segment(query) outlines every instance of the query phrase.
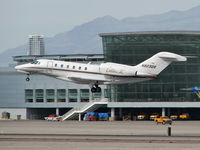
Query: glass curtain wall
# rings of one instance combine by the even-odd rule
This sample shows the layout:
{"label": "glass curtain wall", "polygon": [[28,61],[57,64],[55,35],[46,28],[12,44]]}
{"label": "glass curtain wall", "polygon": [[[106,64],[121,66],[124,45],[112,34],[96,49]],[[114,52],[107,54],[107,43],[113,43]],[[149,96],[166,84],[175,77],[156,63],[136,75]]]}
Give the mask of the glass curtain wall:
{"label": "glass curtain wall", "polygon": [[185,88],[189,88],[200,85],[200,58],[200,32],[189,32],[185,34],[180,32],[161,33],[157,32],[153,33],[147,33],[117,34],[105,35],[101,35],[103,39],[103,47],[105,59],[106,62],[112,62],[131,65],[135,65],[141,62],[155,54],[162,51],[166,51],[176,53],[185,56],[190,56],[187,62],[174,62],[163,71],[161,73],[158,78],[150,81],[147,81],[134,84],[112,85],[108,86],[108,94],[112,102],[140,102],[163,101],[178,101],[176,102],[185,101],[199,101],[196,95],[190,90],[184,90]]}

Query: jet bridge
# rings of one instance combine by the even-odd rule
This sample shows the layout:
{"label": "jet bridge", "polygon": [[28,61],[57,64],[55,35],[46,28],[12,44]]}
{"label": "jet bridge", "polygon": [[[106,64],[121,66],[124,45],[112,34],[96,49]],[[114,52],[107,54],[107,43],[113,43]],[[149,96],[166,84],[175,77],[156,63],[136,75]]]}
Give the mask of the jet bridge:
{"label": "jet bridge", "polygon": [[102,99],[97,99],[93,100],[90,102],[81,107],[75,107],[73,108],[62,116],[61,117],[63,121],[66,120],[74,119],[78,117],[80,113],[81,114],[82,113],[94,111],[103,106],[108,104],[108,99],[104,98]]}

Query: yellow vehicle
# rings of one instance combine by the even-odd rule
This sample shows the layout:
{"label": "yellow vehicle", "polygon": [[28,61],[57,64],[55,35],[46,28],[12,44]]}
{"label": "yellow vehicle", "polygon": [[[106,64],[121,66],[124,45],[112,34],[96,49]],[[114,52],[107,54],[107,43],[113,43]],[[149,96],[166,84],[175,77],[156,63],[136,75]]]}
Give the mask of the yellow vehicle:
{"label": "yellow vehicle", "polygon": [[189,114],[186,113],[186,114],[179,115],[179,118],[182,119],[189,119]]}
{"label": "yellow vehicle", "polygon": [[169,117],[173,120],[177,120],[178,119],[178,115],[172,115]]}
{"label": "yellow vehicle", "polygon": [[154,114],[150,115],[149,119],[151,120],[155,120],[154,119],[159,117],[159,114]]}
{"label": "yellow vehicle", "polygon": [[170,124],[171,126],[172,122],[172,119],[169,118],[165,116],[160,116],[160,118],[156,118],[155,117],[154,122],[156,122],[156,124],[160,123],[165,124]]}
{"label": "yellow vehicle", "polygon": [[138,120],[142,120],[146,119],[146,115],[144,114],[141,114],[137,115],[137,117]]}

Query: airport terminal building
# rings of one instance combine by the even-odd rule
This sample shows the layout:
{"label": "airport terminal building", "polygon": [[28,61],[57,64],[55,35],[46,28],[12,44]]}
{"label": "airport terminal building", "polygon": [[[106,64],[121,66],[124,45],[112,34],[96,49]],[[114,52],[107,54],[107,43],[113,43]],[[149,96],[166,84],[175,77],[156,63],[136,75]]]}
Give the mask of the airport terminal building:
{"label": "airport terminal building", "polygon": [[[41,75],[30,75],[30,81],[26,83],[26,75],[22,73],[17,72],[14,68],[14,66],[7,67],[0,67],[0,84],[1,82],[0,91],[0,114],[5,111],[10,113],[11,117],[12,118],[16,119],[19,114],[22,119],[42,119],[50,114],[55,114],[62,115],[74,107],[79,107],[83,106],[88,103],[94,99],[101,99],[107,97],[106,86],[102,86],[102,90],[101,93],[91,93],[89,85],[75,84],[71,82],[67,82],[53,78]],[[95,63],[99,63],[103,62],[104,58],[102,54],[83,55],[77,54],[79,55],[44,55],[20,56],[16,56],[12,58],[19,64],[31,62],[37,59],[52,59],[57,60],[78,62],[89,63],[87,62]]]}
{"label": "airport terminal building", "polygon": [[117,33],[105,33],[101,34],[103,46],[104,55],[54,55],[32,56],[15,56],[13,60],[22,63],[29,62],[35,59],[44,58],[68,61],[76,61],[86,63],[91,61],[92,63],[111,62],[130,65],[135,65],[141,62],[155,54],[162,51],[166,51],[176,53],[187,57],[189,59],[185,62],[174,62],[163,71],[161,73],[157,79],[133,84],[114,85],[102,86],[102,93],[91,94],[89,85],[81,85],[63,81],[40,75],[33,75],[30,82],[25,82],[25,75],[17,73],[12,65],[11,67],[0,68],[0,81],[2,86],[0,88],[0,112],[12,110],[15,115],[19,114],[19,110],[23,111],[22,118],[29,119],[39,119],[50,113],[56,113],[61,115],[65,113],[75,106],[82,106],[95,99],[108,98],[108,103],[104,111],[110,111],[112,117],[118,116],[120,118],[128,115],[132,117],[140,113],[145,113],[149,115],[152,113],[158,113],[164,115],[188,113],[195,119],[200,119],[200,100],[195,93],[190,90],[184,90],[200,85],[200,58],[200,31],[155,31],[153,32],[139,32]]}

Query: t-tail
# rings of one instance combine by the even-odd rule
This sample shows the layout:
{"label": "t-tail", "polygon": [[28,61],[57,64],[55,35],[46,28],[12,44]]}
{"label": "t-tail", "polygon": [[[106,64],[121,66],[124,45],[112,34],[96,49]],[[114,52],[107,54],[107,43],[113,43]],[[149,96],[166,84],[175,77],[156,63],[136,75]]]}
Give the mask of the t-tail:
{"label": "t-tail", "polygon": [[160,52],[154,55],[150,58],[144,61],[136,66],[137,70],[137,76],[148,76],[155,77],[163,70],[169,65],[173,62],[176,61],[186,61],[187,59],[186,57],[176,54],[168,52]]}
{"label": "t-tail", "polygon": [[199,99],[200,97],[200,87],[194,87],[193,86],[192,91],[195,92]]}

